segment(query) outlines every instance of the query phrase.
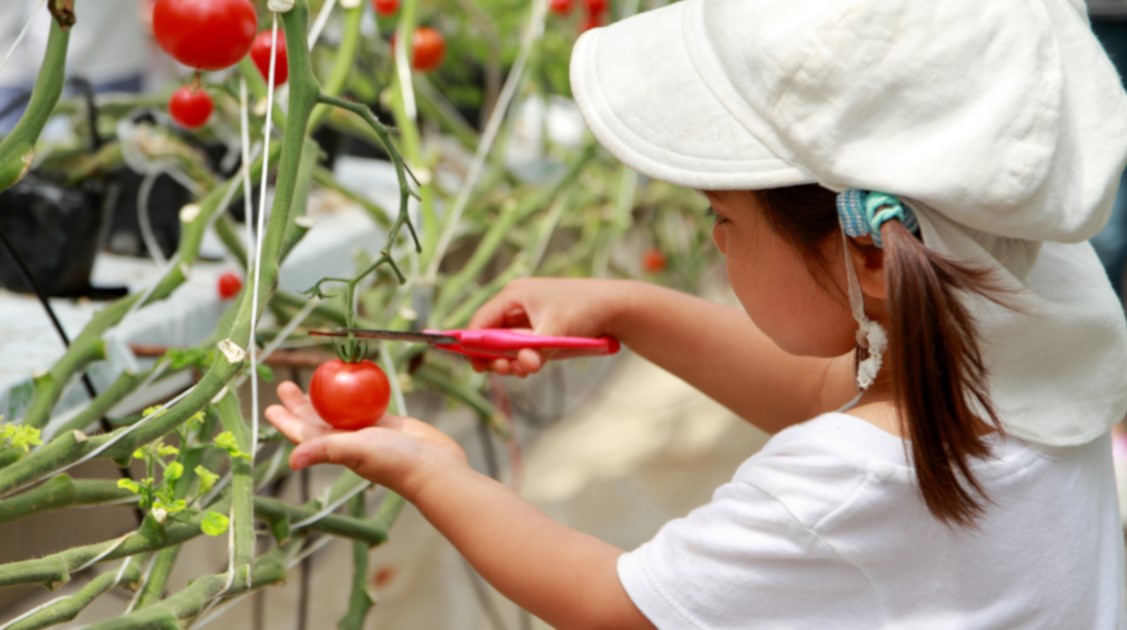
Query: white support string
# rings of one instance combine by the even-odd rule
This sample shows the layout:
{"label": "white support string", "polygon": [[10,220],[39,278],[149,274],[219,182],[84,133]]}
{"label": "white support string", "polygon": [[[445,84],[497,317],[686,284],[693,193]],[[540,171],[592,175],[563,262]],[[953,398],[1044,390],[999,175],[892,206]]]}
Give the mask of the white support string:
{"label": "white support string", "polygon": [[484,169],[485,164],[507,111],[514,97],[534,45],[542,36],[547,8],[547,0],[536,0],[533,4],[522,40],[520,53],[508,76],[484,130],[479,145],[452,209],[449,217],[445,219],[443,228],[426,272],[424,285],[432,286],[436,280],[439,268],[446,250],[449,246],[474,188]]}
{"label": "white support string", "polygon": [[143,571],[139,581],[140,586],[137,589],[129,604],[123,612],[123,615],[127,615],[135,609],[141,598],[145,590],[145,586],[148,582],[155,567],[157,558],[157,554],[153,554],[150,558]]}
{"label": "white support string", "polygon": [[373,483],[365,481],[358,484],[347,492],[340,496],[337,500],[330,503],[313,515],[295,523],[291,524],[291,530],[299,529],[315,523],[336,511],[342,505],[350,499],[370,487]]}
{"label": "white support string", "polygon": [[106,549],[99,553],[83,564],[70,571],[70,573],[77,573],[93,565],[113,552],[121,546],[135,532],[130,532],[121,536],[111,545]]}
{"label": "white support string", "polygon": [[323,30],[326,25],[332,11],[336,4],[336,0],[327,0],[323,5],[310,30],[307,40],[309,49],[312,50],[317,41],[318,41]]}
{"label": "white support string", "polygon": [[30,14],[27,22],[8,51],[0,65],[0,72],[2,72],[10,60],[14,53],[28,33],[38,14],[46,5],[47,0],[41,0],[38,6]]}
{"label": "white support string", "polygon": [[0,630],[5,630],[49,607],[68,599],[68,595],[62,595],[47,601],[25,612],[0,624]]}

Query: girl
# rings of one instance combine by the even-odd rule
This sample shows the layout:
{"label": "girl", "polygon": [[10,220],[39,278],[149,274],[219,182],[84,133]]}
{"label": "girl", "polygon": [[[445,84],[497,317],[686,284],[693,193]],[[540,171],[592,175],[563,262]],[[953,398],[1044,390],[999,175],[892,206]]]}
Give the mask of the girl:
{"label": "girl", "polygon": [[[572,57],[572,90],[592,132],[620,159],[647,175],[702,190],[714,214],[712,233],[745,313],[643,283],[602,280],[527,280],[513,283],[475,314],[473,327],[526,326],[544,334],[611,335],[776,436],[701,508],[664,526],[651,542],[627,553],[554,522],[501,485],[471,470],[457,444],[421,421],[390,416],[360,433],[337,433],[321,423],[296,385],[284,383],[266,416],[295,443],[291,466],[338,462],[406,497],[505,595],[555,626],[570,628],[1124,628],[1123,549],[1107,431],[1127,410],[1127,332],[1117,302],[1086,239],[1103,224],[1127,150],[1127,100],[1078,3],[1065,0],[948,0],[939,4],[902,0],[685,0],[585,34]],[[549,357],[525,350],[516,360],[477,366],[520,376],[537,371]]]}

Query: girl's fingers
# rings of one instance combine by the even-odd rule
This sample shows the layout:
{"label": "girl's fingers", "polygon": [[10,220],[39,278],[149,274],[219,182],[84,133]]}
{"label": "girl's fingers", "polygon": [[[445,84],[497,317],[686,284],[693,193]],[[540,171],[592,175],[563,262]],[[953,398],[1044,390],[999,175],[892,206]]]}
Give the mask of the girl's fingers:
{"label": "girl's fingers", "polygon": [[295,415],[287,407],[280,405],[270,405],[264,412],[265,417],[274,427],[292,442],[296,444],[333,432],[330,428],[319,420],[302,418]]}
{"label": "girl's fingers", "polygon": [[278,386],[277,393],[280,400],[296,417],[307,419],[320,419],[312,405],[309,399],[296,384],[290,381],[285,381]]}

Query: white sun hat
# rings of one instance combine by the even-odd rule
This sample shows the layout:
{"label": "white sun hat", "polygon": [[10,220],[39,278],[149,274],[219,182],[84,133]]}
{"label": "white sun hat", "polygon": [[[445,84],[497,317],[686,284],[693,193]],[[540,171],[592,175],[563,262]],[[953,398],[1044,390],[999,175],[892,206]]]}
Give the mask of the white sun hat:
{"label": "white sun hat", "polygon": [[571,61],[572,92],[596,139],[626,164],[650,177],[701,190],[760,189],[815,183],[837,191],[854,188],[895,193],[916,211],[926,246],[997,270],[998,278],[1018,295],[1018,311],[970,297],[991,378],[991,393],[1008,433],[1046,444],[1079,444],[1100,435],[1127,413],[1127,327],[1119,304],[1087,240],[1105,224],[1127,156],[1127,99],[1113,66],[1091,32],[1081,0],[802,0],[686,0],[585,33],[576,44]]}

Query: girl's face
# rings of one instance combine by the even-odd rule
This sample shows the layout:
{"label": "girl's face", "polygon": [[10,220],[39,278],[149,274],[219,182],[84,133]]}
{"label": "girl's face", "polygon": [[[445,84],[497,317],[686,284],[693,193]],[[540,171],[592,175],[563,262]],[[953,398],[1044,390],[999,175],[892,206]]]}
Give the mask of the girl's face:
{"label": "girl's face", "polygon": [[851,315],[844,289],[846,278],[840,239],[831,238],[820,245],[825,267],[809,263],[797,249],[775,231],[764,214],[756,196],[751,191],[706,191],[706,195],[716,216],[712,231],[713,240],[726,259],[727,274],[735,293],[754,323],[782,349],[794,355],[829,357],[839,356],[854,349],[856,324]]}

